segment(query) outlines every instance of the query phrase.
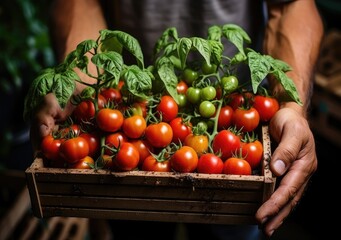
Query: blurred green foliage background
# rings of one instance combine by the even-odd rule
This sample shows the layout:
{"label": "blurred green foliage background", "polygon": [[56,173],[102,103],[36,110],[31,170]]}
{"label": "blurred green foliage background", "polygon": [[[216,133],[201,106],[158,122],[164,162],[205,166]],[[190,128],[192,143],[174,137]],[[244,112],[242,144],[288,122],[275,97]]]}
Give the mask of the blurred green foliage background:
{"label": "blurred green foliage background", "polygon": [[24,167],[30,159],[29,155],[30,151],[28,141],[28,123],[23,122],[23,102],[28,88],[31,82],[37,75],[41,69],[54,64],[54,56],[50,44],[48,32],[48,10],[50,1],[38,0],[1,0],[0,5],[0,106],[0,168],[17,168]]}

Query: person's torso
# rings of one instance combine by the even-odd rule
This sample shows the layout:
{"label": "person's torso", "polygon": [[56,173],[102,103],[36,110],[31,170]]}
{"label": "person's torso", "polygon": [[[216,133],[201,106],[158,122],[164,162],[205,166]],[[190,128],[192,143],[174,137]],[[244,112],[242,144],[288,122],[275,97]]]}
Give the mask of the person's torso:
{"label": "person's torso", "polygon": [[[109,0],[104,3],[104,7],[110,28],[124,31],[136,37],[140,43],[148,64],[155,42],[167,28],[172,27],[176,28],[180,37],[195,36],[206,38],[208,28],[213,25],[236,24],[243,28],[247,32],[251,38],[253,43],[252,47],[259,50],[261,40],[263,36],[264,26],[264,13],[262,0],[171,0],[167,1],[155,0]],[[232,48],[230,52],[235,51]]]}

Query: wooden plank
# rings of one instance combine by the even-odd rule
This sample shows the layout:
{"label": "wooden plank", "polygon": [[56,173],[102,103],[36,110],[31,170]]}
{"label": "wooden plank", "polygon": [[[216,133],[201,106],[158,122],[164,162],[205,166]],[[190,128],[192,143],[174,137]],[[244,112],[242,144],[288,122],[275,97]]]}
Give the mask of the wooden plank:
{"label": "wooden plank", "polygon": [[43,183],[38,183],[39,191],[40,195],[56,195],[79,196],[116,197],[137,197],[144,198],[175,199],[186,199],[193,200],[197,199],[209,201],[214,201],[219,199],[221,201],[243,201],[247,202],[252,201],[261,201],[260,195],[258,190],[245,190],[223,189],[205,189],[199,188],[195,189],[189,188],[163,187],[148,187],[136,185],[123,186],[119,185],[111,186],[113,185],[97,185],[77,184],[53,183],[55,184]]}
{"label": "wooden plank", "polygon": [[81,217],[98,218],[99,215],[103,219],[129,220],[144,221],[151,221],[174,222],[190,223],[217,224],[227,224],[231,225],[248,224],[257,224],[254,215],[234,215],[218,214],[182,213],[144,211],[108,210],[67,208],[60,207],[54,208],[45,207],[44,209],[45,217],[54,216],[70,216]]}
{"label": "wooden plank", "polygon": [[192,201],[160,199],[127,198],[109,198],[87,197],[52,196],[41,196],[42,202],[44,207],[52,207],[75,208],[79,209],[86,208],[119,210],[136,210],[151,211],[172,212],[203,213],[238,214],[236,213],[245,214],[251,214],[255,212],[259,206],[259,202],[230,202],[214,201],[210,202],[202,201]]}

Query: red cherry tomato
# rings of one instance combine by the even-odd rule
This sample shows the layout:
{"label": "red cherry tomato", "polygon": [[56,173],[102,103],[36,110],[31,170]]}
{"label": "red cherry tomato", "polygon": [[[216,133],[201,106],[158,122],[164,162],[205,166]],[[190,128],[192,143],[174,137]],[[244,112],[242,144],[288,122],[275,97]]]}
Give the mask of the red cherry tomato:
{"label": "red cherry tomato", "polygon": [[206,153],[202,155],[201,155],[199,159],[197,167],[197,171],[200,173],[215,174],[220,174],[224,171],[223,170],[224,163],[221,158],[216,155],[212,153]]}
{"label": "red cherry tomato", "polygon": [[184,122],[183,118],[181,117],[176,117],[169,123],[172,128],[173,132],[173,140],[171,140],[175,143],[184,142],[186,137],[191,133],[192,133],[192,126],[191,122]]}
{"label": "red cherry tomato", "polygon": [[51,135],[48,135],[44,137],[41,143],[41,150],[43,154],[48,160],[55,161],[61,159],[60,152],[59,154],[61,144],[64,140],[65,139],[57,138],[56,138]]}
{"label": "red cherry tomato", "polygon": [[221,157],[223,161],[230,157],[237,152],[240,148],[241,144],[240,137],[230,130],[221,130],[214,138],[212,142],[212,147],[215,154],[221,153]]}
{"label": "red cherry tomato", "polygon": [[263,122],[267,122],[271,120],[271,119],[279,109],[279,104],[277,99],[276,98],[258,95],[257,94],[254,98],[253,106],[258,112],[260,116],[260,120]]}
{"label": "red cherry tomato", "polygon": [[96,122],[99,128],[104,131],[109,132],[115,132],[121,129],[121,127],[123,123],[124,118],[122,113],[118,110],[117,109],[103,108],[98,111],[96,118]]}
{"label": "red cherry tomato", "polygon": [[89,147],[89,156],[93,157],[92,158],[96,157],[99,153],[100,149],[100,138],[99,134],[94,132],[90,133],[83,132],[83,133],[80,134],[80,137],[84,138],[88,143]]}
{"label": "red cherry tomato", "polygon": [[173,97],[167,95],[163,95],[165,96],[162,96],[160,101],[158,105],[157,106],[157,110],[162,116],[162,121],[166,122],[170,122],[172,120],[177,117],[178,113],[178,106],[176,102],[173,98]]}
{"label": "red cherry tomato", "polygon": [[75,163],[70,165],[68,168],[81,169],[92,169],[95,163],[93,158],[89,156],[86,156]]}
{"label": "red cherry tomato", "polygon": [[163,148],[167,146],[172,142],[173,136],[173,131],[171,127],[168,123],[164,122],[161,122],[157,123],[153,123],[148,125],[145,131],[145,136],[149,143],[153,146],[157,148]]}
{"label": "red cherry tomato", "polygon": [[256,169],[257,168],[261,165],[261,161],[263,156],[263,147],[262,143],[258,140],[254,140],[253,142],[242,143],[242,155],[247,162],[249,162],[250,165],[252,169]]}
{"label": "red cherry tomato", "polygon": [[179,95],[180,94],[186,94],[186,92],[188,88],[188,87],[187,83],[183,80],[182,80],[178,82],[176,89]]}
{"label": "red cherry tomato", "polygon": [[251,175],[252,171],[250,164],[245,160],[241,158],[233,157],[231,157],[224,162],[224,166],[223,173],[226,174],[245,175]]}
{"label": "red cherry tomato", "polygon": [[110,101],[116,103],[121,103],[122,99],[122,96],[120,90],[116,88],[112,88],[106,88],[101,90],[101,94],[106,100],[108,102]]}
{"label": "red cherry tomato", "polygon": [[135,139],[140,138],[144,133],[147,126],[146,120],[145,120],[143,116],[139,115],[134,115],[124,119],[122,127],[122,129],[126,136],[130,138]]}
{"label": "red cherry tomato", "polygon": [[87,141],[83,138],[79,136],[76,137],[72,138],[71,138],[64,141],[60,147],[60,153],[63,157],[67,163],[72,164],[89,155],[89,146]]}
{"label": "red cherry tomato", "polygon": [[235,110],[233,114],[233,122],[236,126],[238,129],[242,129],[243,132],[250,132],[256,129],[260,122],[260,117],[258,112],[254,107],[250,107],[249,109],[240,108],[236,109]]}
{"label": "red cherry tomato", "polygon": [[114,169],[120,171],[129,171],[133,170],[138,167],[139,159],[139,153],[136,147],[132,144],[128,142],[124,142],[119,148],[116,154],[113,158]]}
{"label": "red cherry tomato", "polygon": [[142,170],[145,171],[165,172],[170,172],[171,170],[170,162],[169,160],[159,161],[153,156],[151,155],[149,155],[144,161],[142,165]]}
{"label": "red cherry tomato", "polygon": [[105,140],[105,144],[108,148],[105,148],[105,153],[109,155],[113,154],[113,151],[110,150],[109,148],[113,148],[117,148],[125,142],[129,141],[128,140],[127,136],[122,132],[120,131],[118,132],[117,132],[106,135]]}
{"label": "red cherry tomato", "polygon": [[232,125],[233,114],[233,110],[231,106],[227,105],[221,108],[220,113],[218,119],[218,130],[227,129]]}
{"label": "red cherry tomato", "polygon": [[153,148],[147,140],[143,139],[134,139],[129,141],[138,149],[140,158],[139,159],[139,167],[141,167],[144,161],[147,157],[151,155],[151,152],[153,152]]}
{"label": "red cherry tomato", "polygon": [[182,146],[173,154],[170,160],[171,162],[171,166],[174,171],[184,173],[190,173],[195,171],[197,167],[198,163],[198,156],[196,152],[192,147],[186,146]]}

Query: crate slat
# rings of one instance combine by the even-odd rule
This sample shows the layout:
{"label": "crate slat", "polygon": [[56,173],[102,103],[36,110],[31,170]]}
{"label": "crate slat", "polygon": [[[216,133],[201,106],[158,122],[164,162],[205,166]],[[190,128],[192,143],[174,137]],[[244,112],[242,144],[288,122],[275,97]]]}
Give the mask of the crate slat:
{"label": "crate slat", "polygon": [[103,219],[125,220],[144,221],[178,222],[187,223],[221,224],[237,225],[242,224],[257,224],[253,215],[229,214],[210,214],[190,213],[186,212],[178,213],[174,212],[144,211],[110,210],[87,209],[71,208],[65,208],[61,207],[53,208],[45,207],[44,212],[46,217],[51,216],[61,215],[66,216],[73,216],[82,218],[86,217],[93,218],[98,218],[99,215]]}

